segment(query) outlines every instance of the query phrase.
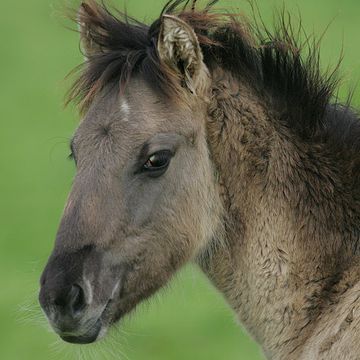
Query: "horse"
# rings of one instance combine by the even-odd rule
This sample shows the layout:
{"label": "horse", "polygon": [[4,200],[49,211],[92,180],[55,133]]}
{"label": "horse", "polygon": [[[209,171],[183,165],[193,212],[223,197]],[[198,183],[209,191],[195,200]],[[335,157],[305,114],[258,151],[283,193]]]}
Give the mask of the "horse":
{"label": "horse", "polygon": [[337,100],[338,72],[320,70],[318,44],[308,38],[300,44],[293,26],[284,15],[272,31],[241,16],[220,13],[214,9],[215,0],[200,8],[195,1],[169,0],[158,19],[149,26],[93,0],[85,0],[75,14],[85,60],[69,93],[69,100],[78,104],[82,119],[71,142],[71,150],[77,171],[51,254],[41,277],[40,304],[55,332],[66,342],[85,344],[101,339],[109,328],[171,280],[172,276],[189,261],[197,264],[221,293],[240,321],[261,347],[266,359],[360,359],[360,268],[359,264],[360,206],[360,121],[350,103]]}

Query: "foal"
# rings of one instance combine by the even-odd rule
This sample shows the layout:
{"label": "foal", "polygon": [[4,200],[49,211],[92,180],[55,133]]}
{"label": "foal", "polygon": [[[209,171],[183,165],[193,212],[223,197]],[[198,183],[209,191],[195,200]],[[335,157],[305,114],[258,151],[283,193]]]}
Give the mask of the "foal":
{"label": "foal", "polygon": [[188,261],[196,262],[221,292],[244,325],[261,346],[267,359],[360,359],[360,276],[359,253],[360,207],[360,123],[349,107],[330,103],[337,83],[334,74],[327,76],[320,73],[316,49],[311,49],[307,59],[303,59],[289,27],[283,20],[275,34],[250,26],[245,20],[210,12],[212,3],[201,11],[187,5],[189,1],[169,1],[158,19],[150,27],[120,15],[116,17],[93,0],[83,2],[77,15],[86,61],[69,97],[78,99],[84,116],[70,144],[77,167],[77,173],[62,219],[53,251],[41,279],[40,302],[54,329],[66,342],[90,343],[104,336],[108,328],[170,280],[171,276]]}

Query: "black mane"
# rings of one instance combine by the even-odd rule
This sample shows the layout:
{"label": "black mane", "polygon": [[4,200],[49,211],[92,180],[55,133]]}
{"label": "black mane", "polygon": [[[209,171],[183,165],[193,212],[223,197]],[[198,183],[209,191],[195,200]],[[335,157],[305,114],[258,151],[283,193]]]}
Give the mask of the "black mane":
{"label": "black mane", "polygon": [[[308,36],[304,43],[300,45],[293,27],[285,12],[280,13],[278,23],[272,32],[261,23],[249,22],[242,17],[229,14],[218,14],[211,9],[219,0],[213,0],[201,10],[195,9],[196,1],[182,0],[171,0],[166,5],[161,14],[175,14],[191,25],[197,34],[203,52],[206,65],[211,69],[216,65],[230,71],[236,76],[251,83],[262,97],[276,109],[286,125],[302,137],[309,137],[321,131],[328,116],[329,105],[338,84],[337,67],[332,71],[322,72],[320,68],[318,44]],[[94,0],[87,0],[82,5],[82,11],[77,19],[81,25],[85,25],[92,44],[98,47],[99,51],[89,57],[80,69],[80,75],[70,91],[69,100],[77,99],[86,108],[91,102],[95,94],[109,82],[117,82],[120,92],[133,74],[140,73],[149,84],[166,96],[174,95],[173,82],[160,60],[157,53],[156,46],[161,24],[161,16],[150,26],[141,23],[122,13],[112,14],[104,4],[99,4]]]}

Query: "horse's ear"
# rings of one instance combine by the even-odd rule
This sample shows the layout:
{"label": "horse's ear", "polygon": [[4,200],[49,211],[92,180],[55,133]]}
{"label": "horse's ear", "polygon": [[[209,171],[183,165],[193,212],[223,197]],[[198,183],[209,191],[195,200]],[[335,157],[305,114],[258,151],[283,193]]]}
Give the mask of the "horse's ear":
{"label": "horse's ear", "polygon": [[92,21],[95,18],[99,16],[98,10],[96,6],[92,3],[82,2],[77,13],[77,18],[78,28],[80,35],[80,39],[81,49],[86,59],[87,58],[101,51],[101,48],[93,40],[93,34],[98,32],[94,29],[96,22]]}
{"label": "horse's ear", "polygon": [[160,32],[158,40],[157,48],[160,59],[176,73],[180,77],[182,81],[191,92],[196,93],[199,86],[202,80],[206,67],[203,61],[203,57],[199,42],[195,33],[191,26],[176,16],[170,15],[163,15],[162,19]]}

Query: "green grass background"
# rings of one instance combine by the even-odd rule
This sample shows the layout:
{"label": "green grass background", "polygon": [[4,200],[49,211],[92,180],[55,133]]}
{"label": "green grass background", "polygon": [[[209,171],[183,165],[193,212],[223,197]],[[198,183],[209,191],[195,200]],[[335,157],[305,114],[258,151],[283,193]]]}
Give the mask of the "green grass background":
{"label": "green grass background", "polygon": [[[119,325],[102,345],[80,347],[63,344],[48,329],[37,304],[38,278],[50,252],[58,224],[75,169],[72,163],[67,160],[69,138],[79,122],[74,108],[63,109],[63,96],[68,85],[63,79],[70,69],[81,62],[77,34],[63,28],[67,23],[60,14],[65,1],[49,0],[1,0],[0,7],[0,223],[0,359],[16,360],[29,359],[116,359],[149,360],[205,359],[209,360],[262,359],[259,348],[236,322],[235,317],[222,298],[195,267],[189,266],[180,273],[168,288],[162,291]],[[324,66],[335,63],[343,45],[345,57],[342,67],[345,79],[341,95],[360,78],[360,2],[356,0],[284,0],[286,7],[295,13],[301,12],[305,28],[319,34],[333,21],[323,41],[322,53]],[[127,6],[130,14],[149,21],[159,13],[164,1],[152,0],[127,0]],[[271,8],[282,3],[276,0],[257,0],[267,22],[271,17]],[[242,9],[246,8],[246,0],[222,1],[220,4]],[[125,3],[121,0],[112,0],[122,8]],[[358,104],[360,98],[357,90],[353,101]]]}

